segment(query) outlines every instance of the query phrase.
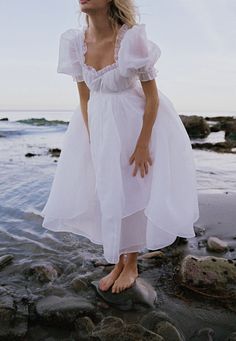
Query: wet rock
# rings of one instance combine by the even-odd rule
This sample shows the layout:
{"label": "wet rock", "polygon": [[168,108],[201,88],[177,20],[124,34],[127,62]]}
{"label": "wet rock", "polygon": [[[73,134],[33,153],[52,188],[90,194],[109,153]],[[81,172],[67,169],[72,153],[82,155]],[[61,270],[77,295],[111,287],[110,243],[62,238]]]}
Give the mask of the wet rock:
{"label": "wet rock", "polygon": [[52,157],[59,157],[61,152],[61,149],[57,148],[49,148],[48,153],[51,154]]}
{"label": "wet rock", "polygon": [[210,256],[198,257],[191,255],[187,255],[183,260],[181,264],[180,271],[181,279],[183,283],[188,283],[194,286],[198,287],[221,288],[225,288],[226,290],[228,284],[236,284],[236,261],[230,260],[223,258]]}
{"label": "wet rock", "polygon": [[28,307],[22,303],[16,303],[13,298],[13,297],[7,294],[2,292],[0,296],[0,340],[15,340],[22,339],[26,335],[28,328]]}
{"label": "wet rock", "polygon": [[236,341],[236,332],[231,333],[227,338],[226,341]]}
{"label": "wet rock", "polygon": [[228,248],[228,243],[216,237],[212,236],[208,238],[207,243],[207,248],[212,251],[219,252],[223,252],[227,250]]}
{"label": "wet rock", "polygon": [[84,280],[78,276],[79,277],[74,278],[71,282],[71,285],[74,290],[78,292],[79,291],[84,290],[88,288],[88,285],[85,280]]}
{"label": "wet rock", "polygon": [[155,333],[162,336],[164,340],[173,341],[185,341],[185,338],[183,332],[178,328],[173,319],[169,318],[167,314],[163,312],[159,311],[151,311],[145,315],[140,319],[139,323],[147,329],[150,330]]}
{"label": "wet rock", "polygon": [[208,136],[210,133],[210,128],[206,120],[201,116],[194,115],[188,116],[184,115],[180,115],[180,117],[190,138],[202,138]]}
{"label": "wet rock", "polygon": [[212,143],[209,142],[205,143],[192,143],[192,148],[194,149],[209,150],[221,153],[234,153],[233,146],[234,148],[235,144],[231,142],[227,141],[226,142],[222,142]]}
{"label": "wet rock", "polygon": [[218,131],[222,130],[221,124],[222,123],[219,122],[215,123],[211,125],[209,123],[210,127],[211,132],[220,132]]}
{"label": "wet rock", "polygon": [[198,247],[201,248],[208,246],[207,245],[207,240],[205,239],[201,239],[203,240],[199,240],[198,243]]}
{"label": "wet rock", "polygon": [[205,227],[196,225],[194,225],[194,231],[196,235],[196,236],[200,236],[204,235],[206,230]]}
{"label": "wet rock", "polygon": [[47,262],[42,262],[44,263],[35,263],[31,265],[30,269],[27,269],[25,272],[26,275],[30,276],[34,276],[36,279],[37,280],[43,283],[45,282],[49,282],[55,280],[58,276],[58,271],[52,264]]}
{"label": "wet rock", "polygon": [[75,327],[76,332],[75,337],[77,337],[77,339],[81,341],[90,340],[90,337],[94,328],[95,328],[95,324],[93,322],[90,317],[86,316],[82,317],[81,317],[76,320],[74,325]]}
{"label": "wet rock", "polygon": [[1,313],[0,315],[0,319],[3,320],[7,321],[12,319],[14,316],[16,310],[15,307],[13,297],[9,295],[5,292],[1,292],[3,293],[0,296],[0,309]]}
{"label": "wet rock", "polygon": [[236,143],[236,119],[230,121],[228,121],[225,126],[225,139],[228,141],[235,141]]}
{"label": "wet rock", "polygon": [[211,328],[205,327],[207,328],[201,328],[201,329],[196,331],[191,337],[191,341],[214,341],[215,331]]}
{"label": "wet rock", "polygon": [[161,258],[165,256],[165,254],[161,251],[155,251],[151,252],[148,252],[143,254],[139,256],[138,255],[138,259],[146,259],[157,258]]}
{"label": "wet rock", "polygon": [[39,156],[42,154],[38,154],[29,152],[25,154],[25,157],[30,157]]}
{"label": "wet rock", "polygon": [[124,323],[122,319],[112,316],[108,316],[103,319],[92,331],[92,337],[96,337],[99,339],[97,340],[106,341],[114,340],[119,341],[135,341],[133,340],[142,341],[164,341],[163,337],[152,332],[148,330],[139,324],[129,323]]}
{"label": "wet rock", "polygon": [[6,117],[2,118],[0,118],[0,121],[8,121],[8,118]]}
{"label": "wet rock", "polygon": [[183,335],[181,337],[181,334],[177,328],[174,325],[167,321],[163,321],[159,323],[158,323],[156,327],[156,333],[164,338],[164,340],[173,341],[185,341],[185,339]]}
{"label": "wet rock", "polygon": [[70,296],[60,297],[51,295],[40,300],[36,305],[36,312],[45,322],[60,323],[67,325],[67,324],[71,324],[76,321],[77,318],[85,314],[93,314],[95,308],[91,303],[84,298],[80,296]]}
{"label": "wet rock", "polygon": [[132,287],[125,290],[119,293],[112,293],[112,287],[105,291],[100,290],[98,286],[99,282],[98,280],[90,282],[95,288],[98,294],[107,302],[117,307],[122,310],[129,310],[133,308],[137,304],[143,304],[150,307],[154,307],[157,297],[156,292],[152,286],[142,278],[138,277]]}
{"label": "wet rock", "polygon": [[60,124],[67,124],[69,123],[61,120],[48,120],[42,117],[43,118],[34,118],[18,120],[15,122],[18,122],[32,125],[39,126],[48,126]]}
{"label": "wet rock", "polygon": [[0,257],[0,270],[4,267],[11,263],[11,262],[14,257],[12,254],[6,254],[8,255],[4,255]]}

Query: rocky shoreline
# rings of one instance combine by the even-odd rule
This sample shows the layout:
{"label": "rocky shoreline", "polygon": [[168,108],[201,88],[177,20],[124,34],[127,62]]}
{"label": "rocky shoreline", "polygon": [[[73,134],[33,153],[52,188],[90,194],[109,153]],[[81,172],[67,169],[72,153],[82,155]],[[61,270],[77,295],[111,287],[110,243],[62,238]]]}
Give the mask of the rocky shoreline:
{"label": "rocky shoreline", "polygon": [[[0,260],[0,340],[42,340],[46,341],[61,340],[65,341],[74,340],[164,340],[168,341],[189,340],[235,340],[236,330],[236,252],[235,211],[236,193],[201,193],[199,198],[200,202],[200,218],[195,225],[195,237],[190,239],[178,237],[173,244],[160,250],[146,252],[138,256],[139,276],[134,286],[119,294],[112,294],[111,290],[102,293],[98,288],[98,280],[114,267],[97,254],[93,257],[84,257],[69,233],[43,235],[45,239],[33,244],[30,257],[20,257],[19,251],[21,247],[25,248],[27,244],[9,248],[12,252],[7,253],[2,250]],[[102,256],[102,249],[89,243],[87,239],[82,238],[78,241],[82,250],[99,249]],[[58,244],[59,253],[55,252],[49,247]],[[44,242],[53,238],[49,246]],[[63,256],[59,250],[63,242]],[[37,216],[39,226],[42,218]]]}
{"label": "rocky shoreline", "polygon": [[[236,153],[236,116],[223,116],[205,117],[197,115],[179,115],[185,127],[190,139],[198,139],[200,142],[192,142],[192,148],[216,152],[221,153]],[[19,120],[15,122],[17,122],[37,126],[44,126],[65,125],[69,123],[61,120],[48,120],[44,118],[32,118],[30,119]],[[224,137],[225,141],[218,142],[214,143],[210,142],[203,142],[208,137],[210,133],[215,133],[220,131],[224,132]],[[29,153],[24,156],[29,157],[40,155],[40,154]],[[57,157],[60,155],[60,151],[55,154],[53,150],[48,152]],[[8,117],[2,117],[0,121],[8,121]],[[0,133],[0,137],[5,137],[5,135]]]}

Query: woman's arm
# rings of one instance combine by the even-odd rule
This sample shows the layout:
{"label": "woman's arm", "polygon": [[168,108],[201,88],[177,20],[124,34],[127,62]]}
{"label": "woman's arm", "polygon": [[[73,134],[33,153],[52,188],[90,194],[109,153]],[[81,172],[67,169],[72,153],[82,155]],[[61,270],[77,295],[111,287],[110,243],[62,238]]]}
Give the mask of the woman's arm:
{"label": "woman's arm", "polygon": [[90,137],[89,133],[88,120],[88,113],[87,106],[90,95],[90,91],[85,82],[83,81],[81,82],[77,82],[77,86],[79,94],[80,99],[80,103],[81,111],[83,116],[84,122],[88,132],[89,137]]}
{"label": "woman's arm", "polygon": [[137,141],[135,149],[129,160],[131,165],[135,160],[135,166],[133,172],[134,177],[137,173],[138,169],[140,169],[140,173],[143,178],[148,172],[148,163],[152,166],[152,160],[149,153],[149,142],[151,137],[152,129],[154,123],[156,119],[159,102],[158,92],[155,79],[141,82],[142,86],[146,99],[145,109],[143,117],[143,123],[141,131]]}
{"label": "woman's arm", "polygon": [[159,102],[158,91],[155,79],[153,79],[153,80],[141,82],[144,93],[146,98],[146,102],[145,109],[143,117],[143,124],[141,132],[137,142],[137,146],[147,147],[149,144],[150,139],[153,125],[156,119]]}

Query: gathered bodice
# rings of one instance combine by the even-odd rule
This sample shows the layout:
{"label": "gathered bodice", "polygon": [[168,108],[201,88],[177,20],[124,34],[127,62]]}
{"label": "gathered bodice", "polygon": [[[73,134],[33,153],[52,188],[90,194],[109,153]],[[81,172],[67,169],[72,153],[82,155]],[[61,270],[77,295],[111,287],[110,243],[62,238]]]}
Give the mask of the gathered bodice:
{"label": "gathered bodice", "polygon": [[117,33],[114,50],[114,63],[97,70],[92,66],[85,63],[85,55],[87,51],[87,44],[85,38],[86,29],[89,27],[85,25],[80,29],[70,29],[61,34],[58,67],[58,72],[70,74],[75,82],[80,82],[84,81],[91,91],[110,93],[118,93],[128,89],[140,86],[140,81],[146,81],[156,78],[157,71],[154,65],[161,53],[160,47],[146,37],[145,24],[137,24],[130,27],[124,23],[119,29]]}

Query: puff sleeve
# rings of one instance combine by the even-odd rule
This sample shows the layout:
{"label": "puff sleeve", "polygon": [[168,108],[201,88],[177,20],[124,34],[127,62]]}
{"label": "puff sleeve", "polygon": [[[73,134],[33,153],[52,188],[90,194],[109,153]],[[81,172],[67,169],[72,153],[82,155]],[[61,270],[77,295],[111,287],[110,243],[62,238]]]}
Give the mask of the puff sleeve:
{"label": "puff sleeve", "polygon": [[125,77],[131,77],[135,75],[142,81],[146,81],[154,79],[157,75],[158,70],[154,66],[156,62],[159,58],[161,54],[161,50],[157,44],[147,38],[145,24],[137,24],[132,27],[128,29],[121,43],[119,53],[119,64],[120,74]]}
{"label": "puff sleeve", "polygon": [[72,76],[73,81],[79,82],[83,81],[83,76],[81,62],[79,46],[79,30],[75,29],[70,29],[61,34],[59,45],[59,53],[57,71],[59,73],[63,73]]}

